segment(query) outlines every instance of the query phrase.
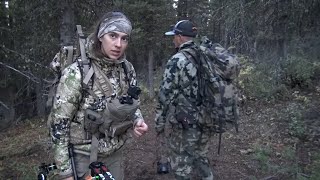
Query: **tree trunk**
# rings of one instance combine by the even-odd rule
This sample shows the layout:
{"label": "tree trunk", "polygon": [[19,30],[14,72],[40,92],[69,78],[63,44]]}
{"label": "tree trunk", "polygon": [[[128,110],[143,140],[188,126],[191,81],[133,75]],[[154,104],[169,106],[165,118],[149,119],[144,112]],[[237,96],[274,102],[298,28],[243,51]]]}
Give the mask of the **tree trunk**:
{"label": "tree trunk", "polygon": [[45,110],[46,104],[45,100],[43,96],[43,91],[42,93],[43,84],[41,80],[40,82],[42,83],[37,83],[36,86],[36,104],[37,112],[37,116],[42,117],[46,116],[45,115]]}
{"label": "tree trunk", "polygon": [[74,44],[73,43],[73,37],[75,37],[75,32],[74,11],[74,1],[72,0],[63,0],[62,2],[61,0],[61,5],[62,15],[60,31],[60,41],[63,46],[70,45]]}
{"label": "tree trunk", "polygon": [[149,49],[148,56],[148,81],[149,97],[152,98],[153,98],[155,94],[153,86],[154,86],[153,78],[154,76],[154,64],[153,66],[154,62],[154,54],[153,49]]}
{"label": "tree trunk", "polygon": [[179,0],[177,3],[177,16],[178,20],[183,19],[187,17],[187,10],[186,6],[187,0]]}

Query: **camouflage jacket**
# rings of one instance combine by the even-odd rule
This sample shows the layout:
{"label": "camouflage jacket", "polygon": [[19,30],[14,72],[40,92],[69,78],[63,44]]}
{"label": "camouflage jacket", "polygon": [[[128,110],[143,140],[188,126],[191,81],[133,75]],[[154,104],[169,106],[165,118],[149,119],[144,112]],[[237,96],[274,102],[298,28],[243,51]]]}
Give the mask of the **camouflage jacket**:
{"label": "camouflage jacket", "polygon": [[[68,152],[68,144],[71,142],[74,146],[75,152],[87,154],[89,155],[91,146],[90,141],[86,136],[86,133],[84,129],[84,122],[85,110],[91,107],[96,98],[100,98],[104,95],[100,87],[95,82],[99,81],[95,79],[91,83],[92,90],[96,97],[84,92],[82,85],[82,78],[81,70],[77,62],[75,62],[63,70],[59,83],[54,101],[53,107],[50,114],[50,129],[51,135],[54,145],[54,157],[58,167],[61,176],[68,176],[72,174],[72,169]],[[121,62],[124,61],[127,66],[127,75],[129,79],[130,85],[136,85],[136,73],[131,63],[124,58],[122,60],[114,61],[106,58],[102,59],[97,58],[87,49],[89,58],[91,59],[91,63],[95,63],[96,66],[99,67],[106,76],[112,86],[113,91],[112,95],[117,97],[126,94],[128,87],[128,82],[123,68]],[[99,139],[98,152],[103,155],[109,155],[123,146],[132,135],[128,132],[127,133],[114,137],[115,138],[106,137]],[[137,109],[133,116],[129,118],[134,122],[139,119],[143,119],[140,109]]]}
{"label": "camouflage jacket", "polygon": [[167,120],[172,124],[178,124],[177,115],[182,112],[186,113],[190,118],[188,119],[193,119],[194,121],[188,123],[193,123],[199,119],[198,108],[195,106],[197,102],[198,90],[198,85],[197,70],[194,64],[189,60],[186,57],[181,51],[184,49],[189,48],[196,46],[193,41],[188,41],[181,45],[177,53],[170,58],[166,65],[164,73],[162,82],[160,86],[159,93],[159,102],[157,106],[155,122],[156,126],[156,131],[159,132],[163,131]]}

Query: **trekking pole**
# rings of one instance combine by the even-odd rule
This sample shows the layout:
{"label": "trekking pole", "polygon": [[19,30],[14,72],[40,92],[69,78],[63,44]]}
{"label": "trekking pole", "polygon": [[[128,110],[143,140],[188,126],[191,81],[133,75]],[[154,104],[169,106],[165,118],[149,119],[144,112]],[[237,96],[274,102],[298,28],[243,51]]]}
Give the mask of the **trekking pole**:
{"label": "trekking pole", "polygon": [[218,154],[220,154],[221,143],[222,139],[222,134],[223,132],[222,125],[225,125],[226,122],[222,122],[223,118],[225,118],[226,113],[224,108],[224,104],[226,103],[224,98],[223,95],[224,90],[225,92],[225,87],[221,85],[221,81],[220,80],[222,79],[219,79],[219,88],[220,98],[221,104],[219,106],[221,110],[222,111],[217,113],[219,113],[218,118],[219,116],[219,139],[218,150]]}
{"label": "trekking pole", "polygon": [[68,147],[68,151],[70,159],[71,159],[71,163],[73,172],[74,180],[78,180],[78,178],[75,165],[74,158],[74,151],[73,151],[74,149],[73,144],[70,143]]}

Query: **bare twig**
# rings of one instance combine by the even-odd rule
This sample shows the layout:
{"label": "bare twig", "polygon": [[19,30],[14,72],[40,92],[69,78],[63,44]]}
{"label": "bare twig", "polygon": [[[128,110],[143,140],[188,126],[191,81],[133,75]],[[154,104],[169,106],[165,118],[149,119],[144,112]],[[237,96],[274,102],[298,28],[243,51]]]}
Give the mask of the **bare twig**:
{"label": "bare twig", "polygon": [[249,176],[245,174],[244,173],[238,170],[235,171],[237,172],[243,176],[247,178]]}
{"label": "bare twig", "polygon": [[32,81],[36,83],[40,83],[29,76],[22,72],[12,67],[1,62],[0,61],[0,65],[2,65],[12,70],[13,70],[26,77]]}
{"label": "bare twig", "polygon": [[22,117],[22,115],[20,115],[15,121],[15,125],[18,125],[19,121],[21,121]]}
{"label": "bare twig", "polygon": [[43,65],[32,60],[25,55],[22,54],[16,51],[9,49],[4,46],[0,46],[0,49],[1,47],[4,51],[13,53],[19,56],[26,62],[32,62],[32,63],[41,67],[43,67],[47,69],[51,69],[50,70],[52,69],[46,66],[43,66]]}
{"label": "bare twig", "polygon": [[146,164],[146,162],[140,160],[136,160],[136,161],[141,163]]}
{"label": "bare twig", "polygon": [[0,100],[0,104],[5,107],[5,108],[9,110],[9,107],[1,101]]}
{"label": "bare twig", "polygon": [[276,178],[276,176],[272,175],[267,177],[266,177],[260,180],[271,180]]}
{"label": "bare twig", "polygon": [[302,173],[297,173],[300,175],[306,178],[310,178],[312,176]]}

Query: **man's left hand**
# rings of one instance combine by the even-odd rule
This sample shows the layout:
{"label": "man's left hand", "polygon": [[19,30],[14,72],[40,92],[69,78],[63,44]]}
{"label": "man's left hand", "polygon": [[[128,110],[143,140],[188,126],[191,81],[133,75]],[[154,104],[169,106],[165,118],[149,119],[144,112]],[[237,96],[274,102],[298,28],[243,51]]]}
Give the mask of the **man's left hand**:
{"label": "man's left hand", "polygon": [[137,137],[139,137],[146,133],[148,130],[148,125],[143,121],[145,120],[140,119],[138,120],[137,121],[134,126],[134,135]]}

